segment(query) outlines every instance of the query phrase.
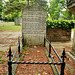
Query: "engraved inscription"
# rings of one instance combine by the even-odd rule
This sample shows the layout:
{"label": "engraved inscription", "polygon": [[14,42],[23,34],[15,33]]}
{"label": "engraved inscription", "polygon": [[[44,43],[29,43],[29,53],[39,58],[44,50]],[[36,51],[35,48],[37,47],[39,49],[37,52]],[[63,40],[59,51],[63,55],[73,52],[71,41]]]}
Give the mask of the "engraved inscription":
{"label": "engraved inscription", "polygon": [[[47,14],[45,10],[43,8],[36,6],[31,6],[33,7],[28,7],[24,9],[23,8],[22,15],[22,35],[24,35],[24,39],[27,40],[25,42],[28,46],[29,44],[32,45],[39,45],[44,43],[44,37],[46,34],[46,14]],[[37,39],[37,40],[36,41],[36,39]]]}

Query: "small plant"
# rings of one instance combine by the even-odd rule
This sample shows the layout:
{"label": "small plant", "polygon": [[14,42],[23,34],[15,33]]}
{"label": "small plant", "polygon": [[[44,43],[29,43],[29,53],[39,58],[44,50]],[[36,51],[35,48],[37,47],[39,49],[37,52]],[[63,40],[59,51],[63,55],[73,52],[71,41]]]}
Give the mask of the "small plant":
{"label": "small plant", "polygon": [[2,63],[0,60],[0,65]]}
{"label": "small plant", "polygon": [[45,72],[43,72],[43,75],[45,75]]}
{"label": "small plant", "polygon": [[40,44],[40,46],[44,46],[44,44]]}
{"label": "small plant", "polygon": [[6,52],[7,51],[3,51],[2,55],[4,55]]}
{"label": "small plant", "polygon": [[1,53],[0,58],[1,59],[3,55],[4,55],[6,51],[0,50],[0,55]]}
{"label": "small plant", "polygon": [[4,58],[2,59],[0,59],[0,63],[2,63],[6,62],[6,59]]}
{"label": "small plant", "polygon": [[2,54],[0,57],[1,60],[2,56]]}
{"label": "small plant", "polygon": [[13,34],[10,34],[6,36],[6,38],[12,35]]}
{"label": "small plant", "polygon": [[38,75],[38,73],[35,74]]}
{"label": "small plant", "polygon": [[27,49],[26,45],[24,48],[23,46],[21,53],[26,49]]}
{"label": "small plant", "polygon": [[28,48],[26,47],[28,46],[25,46],[24,45],[23,50]]}
{"label": "small plant", "polygon": [[14,46],[14,44],[10,44],[10,46]]}
{"label": "small plant", "polygon": [[27,51],[24,51],[24,55],[26,52]]}
{"label": "small plant", "polygon": [[23,54],[20,58],[21,62],[22,61],[24,56]]}

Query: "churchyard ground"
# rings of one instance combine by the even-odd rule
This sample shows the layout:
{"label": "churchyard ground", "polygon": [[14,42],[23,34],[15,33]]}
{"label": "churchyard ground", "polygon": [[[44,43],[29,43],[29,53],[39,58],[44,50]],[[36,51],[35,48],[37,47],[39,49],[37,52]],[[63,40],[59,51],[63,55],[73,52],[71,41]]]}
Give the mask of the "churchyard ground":
{"label": "churchyard ground", "polygon": [[7,63],[8,59],[7,54],[8,54],[9,46],[13,47],[12,48],[12,52],[14,52],[14,50],[15,50],[18,43],[18,36],[22,37],[21,36],[21,34],[22,26],[16,26],[15,27],[14,22],[1,22],[0,25],[0,68],[1,66],[0,71],[0,75],[3,75],[3,73],[6,73],[8,69],[7,68]]}
{"label": "churchyard ground", "polygon": [[[12,55],[15,50],[18,42],[18,36],[22,37],[20,36],[22,36],[22,31],[21,33],[22,27],[23,26],[15,26],[14,23],[3,23],[5,24],[1,23],[0,26],[0,75],[4,75],[2,74],[7,73],[8,69],[8,64],[7,66],[8,62],[7,64],[8,60],[8,56],[7,58],[9,47],[10,45],[12,48]],[[72,41],[67,41],[69,42],[52,42],[52,44],[56,50],[59,55],[61,56],[61,54],[64,47],[66,51],[67,52],[71,51],[72,47]],[[66,75],[75,75],[75,65],[73,61],[67,56],[66,61],[67,65],[66,63],[65,74]],[[44,75],[46,74],[48,73],[44,73]],[[56,59],[56,57],[53,58]],[[58,61],[57,59],[56,61]],[[53,55],[54,57],[54,54]]]}

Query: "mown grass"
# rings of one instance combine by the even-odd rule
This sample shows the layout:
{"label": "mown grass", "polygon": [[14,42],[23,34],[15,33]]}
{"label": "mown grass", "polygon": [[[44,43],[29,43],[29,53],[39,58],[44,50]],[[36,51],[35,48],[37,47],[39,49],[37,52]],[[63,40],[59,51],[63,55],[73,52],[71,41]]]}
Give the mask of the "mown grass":
{"label": "mown grass", "polygon": [[6,61],[6,59],[4,58],[2,59],[0,59],[0,63],[5,63]]}
{"label": "mown grass", "polygon": [[75,28],[72,28],[74,29],[70,29],[73,31],[75,30]]}
{"label": "mown grass", "polygon": [[6,51],[0,50],[0,63],[2,63],[6,62],[6,59],[4,57],[2,60],[2,56],[6,53]]}
{"label": "mown grass", "polygon": [[5,25],[0,25],[0,30],[3,31],[8,31],[12,30],[12,31],[16,30],[14,31],[21,31],[22,30],[22,26],[21,25],[17,26],[19,25],[9,25],[9,22],[8,25],[4,24]]}

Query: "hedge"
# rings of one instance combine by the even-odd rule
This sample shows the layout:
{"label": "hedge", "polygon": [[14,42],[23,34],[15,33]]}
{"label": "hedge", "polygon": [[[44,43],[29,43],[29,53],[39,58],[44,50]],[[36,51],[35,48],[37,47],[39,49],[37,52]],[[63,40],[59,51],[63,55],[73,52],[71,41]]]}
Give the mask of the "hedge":
{"label": "hedge", "polygon": [[70,29],[74,28],[74,21],[72,20],[54,20],[56,21],[51,20],[47,20],[47,28],[57,28],[68,29],[69,28]]}

